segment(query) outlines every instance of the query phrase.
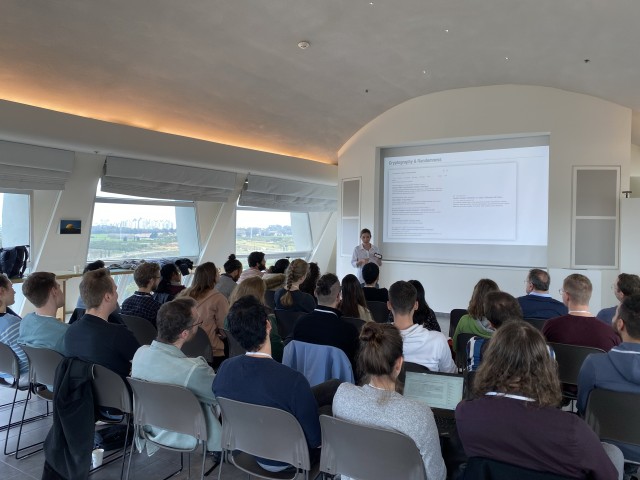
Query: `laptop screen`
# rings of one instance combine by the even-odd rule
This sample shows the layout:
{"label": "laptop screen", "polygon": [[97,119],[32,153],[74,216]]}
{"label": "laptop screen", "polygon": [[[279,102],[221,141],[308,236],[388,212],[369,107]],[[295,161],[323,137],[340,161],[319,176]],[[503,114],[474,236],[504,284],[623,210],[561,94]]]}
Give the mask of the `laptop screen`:
{"label": "laptop screen", "polygon": [[404,392],[405,397],[420,401],[434,408],[453,411],[462,399],[463,393],[464,379],[462,375],[448,374],[407,372],[405,381]]}

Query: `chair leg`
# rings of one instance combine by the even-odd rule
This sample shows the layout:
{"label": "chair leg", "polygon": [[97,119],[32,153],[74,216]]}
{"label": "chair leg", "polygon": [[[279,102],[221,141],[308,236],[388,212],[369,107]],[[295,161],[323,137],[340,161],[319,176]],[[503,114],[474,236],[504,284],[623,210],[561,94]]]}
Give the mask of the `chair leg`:
{"label": "chair leg", "polygon": [[129,478],[131,463],[134,451],[135,451],[135,440],[138,436],[138,424],[134,425],[133,437],[132,446],[130,450],[129,459],[128,463],[126,476],[125,479],[128,480]]}
{"label": "chair leg", "polygon": [[221,453],[221,458],[219,467],[218,480],[221,480],[222,477],[221,476],[222,467],[225,462],[227,458],[226,453],[226,451],[223,447]]}
{"label": "chair leg", "polygon": [[[16,442],[15,459],[17,460],[25,458],[37,453],[43,450],[44,441],[36,442],[30,445],[23,447],[19,447],[22,429],[24,423],[28,423],[24,419],[26,412],[26,402],[24,408],[18,435],[17,444]],[[40,445],[42,445],[41,447],[26,454],[21,456],[18,454],[23,451]],[[46,401],[47,413],[44,418],[49,415],[49,401]]]}

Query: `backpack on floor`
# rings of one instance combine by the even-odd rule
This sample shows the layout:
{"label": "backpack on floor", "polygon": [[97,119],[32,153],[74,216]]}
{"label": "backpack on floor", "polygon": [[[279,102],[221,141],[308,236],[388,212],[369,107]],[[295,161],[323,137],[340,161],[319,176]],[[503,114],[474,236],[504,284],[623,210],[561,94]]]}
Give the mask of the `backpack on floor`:
{"label": "backpack on floor", "polygon": [[22,278],[27,266],[27,262],[29,258],[28,245],[23,246],[17,246],[9,248],[0,248],[0,273],[6,274],[8,278],[12,279],[17,278]]}

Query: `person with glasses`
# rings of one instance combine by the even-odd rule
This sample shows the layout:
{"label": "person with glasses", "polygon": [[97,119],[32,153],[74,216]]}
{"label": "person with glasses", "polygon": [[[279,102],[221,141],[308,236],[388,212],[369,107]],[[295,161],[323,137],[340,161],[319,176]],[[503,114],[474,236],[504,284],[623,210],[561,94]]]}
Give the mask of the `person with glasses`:
{"label": "person with glasses", "polygon": [[[133,357],[131,377],[140,379],[183,386],[193,392],[201,403],[207,427],[207,451],[220,452],[221,425],[213,411],[217,402],[211,387],[216,374],[203,357],[189,358],[181,351],[182,346],[195,336],[198,328],[203,323],[199,316],[195,300],[189,297],[182,297],[161,305],[157,317],[158,338],[150,344],[140,347]],[[164,445],[177,448],[194,448],[197,440],[191,436],[147,426],[146,431],[152,434],[153,440]],[[158,449],[148,442],[146,447],[149,456]],[[140,438],[135,441],[142,447]]]}
{"label": "person with glasses", "polygon": [[[620,305],[626,297],[634,295],[640,294],[640,276],[633,274],[621,273],[616,279],[616,281],[610,286]],[[602,309],[597,313],[596,317],[608,325],[613,325],[613,322],[618,305]]]}
{"label": "person with glasses", "polygon": [[122,304],[121,313],[124,315],[136,316],[148,320],[152,325],[156,326],[156,316],[161,304],[153,298],[152,293],[158,286],[162,277],[161,277],[159,264],[152,262],[146,262],[139,265],[134,272],[133,276],[138,289],[134,294],[127,298]]}

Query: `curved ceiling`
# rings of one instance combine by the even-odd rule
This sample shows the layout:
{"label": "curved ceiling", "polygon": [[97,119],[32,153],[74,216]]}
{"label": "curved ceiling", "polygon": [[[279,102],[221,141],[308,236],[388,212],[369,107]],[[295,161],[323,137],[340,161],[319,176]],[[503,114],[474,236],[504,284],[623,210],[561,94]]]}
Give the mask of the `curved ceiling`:
{"label": "curved ceiling", "polygon": [[[411,98],[447,89],[508,83],[549,86],[599,97],[634,109],[634,126],[640,122],[640,42],[640,2],[613,0],[485,0],[481,2],[465,0],[189,0],[108,0],[97,3],[78,0],[0,0],[0,98],[116,123],[336,164],[338,149],[360,128],[388,109]],[[311,44],[305,51],[297,46],[303,39]],[[640,144],[640,131],[632,139]]]}

